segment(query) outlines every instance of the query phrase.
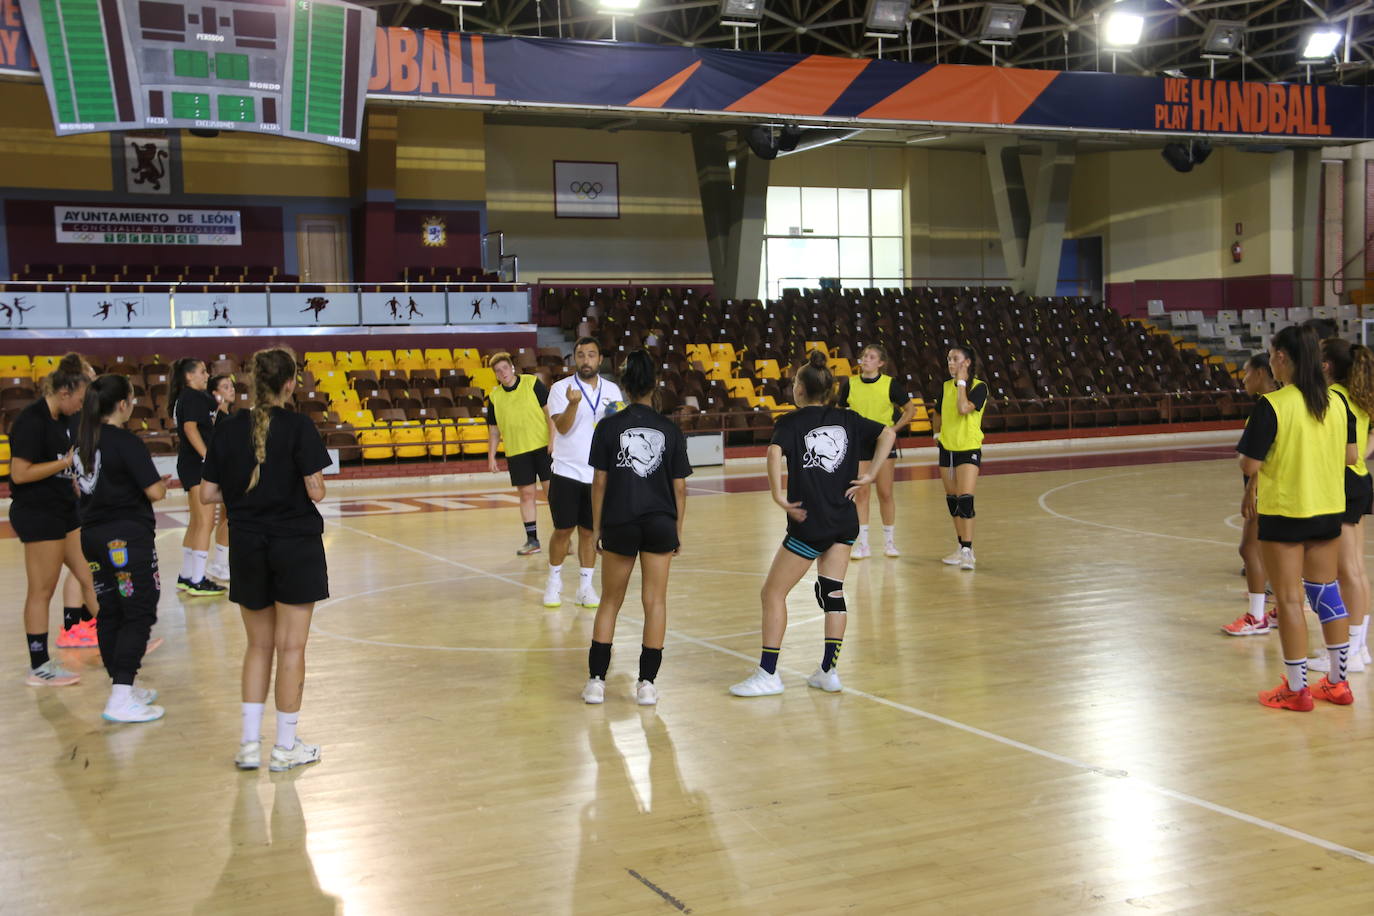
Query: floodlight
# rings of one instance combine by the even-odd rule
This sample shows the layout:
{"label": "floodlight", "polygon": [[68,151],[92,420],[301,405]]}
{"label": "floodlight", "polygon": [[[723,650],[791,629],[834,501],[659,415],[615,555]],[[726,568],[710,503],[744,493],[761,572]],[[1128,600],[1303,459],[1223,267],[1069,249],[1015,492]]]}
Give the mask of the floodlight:
{"label": "floodlight", "polygon": [[640,5],[640,0],[598,0],[599,4],[599,11],[604,12],[618,13],[631,12],[638,9]]}
{"label": "floodlight", "polygon": [[1313,31],[1308,34],[1302,57],[1303,60],[1319,60],[1327,58],[1333,55],[1343,37],[1340,31],[1326,29]]}
{"label": "floodlight", "polygon": [[865,21],[866,37],[898,38],[906,30],[911,6],[910,0],[869,0]]}
{"label": "floodlight", "polygon": [[1204,52],[1212,54],[1229,54],[1237,52],[1242,47],[1245,23],[1238,21],[1216,19],[1210,21],[1207,26],[1202,43]]}
{"label": "floodlight", "polygon": [[1140,14],[1123,10],[1117,10],[1108,14],[1102,36],[1105,45],[1116,48],[1130,48],[1138,44],[1143,31],[1144,19]]}
{"label": "floodlight", "polygon": [[740,28],[751,28],[758,27],[763,15],[763,0],[721,0],[719,14],[722,26]]}
{"label": "floodlight", "polygon": [[980,29],[980,39],[1010,41],[1018,35],[1025,15],[1025,7],[997,4],[988,4],[984,8]]}

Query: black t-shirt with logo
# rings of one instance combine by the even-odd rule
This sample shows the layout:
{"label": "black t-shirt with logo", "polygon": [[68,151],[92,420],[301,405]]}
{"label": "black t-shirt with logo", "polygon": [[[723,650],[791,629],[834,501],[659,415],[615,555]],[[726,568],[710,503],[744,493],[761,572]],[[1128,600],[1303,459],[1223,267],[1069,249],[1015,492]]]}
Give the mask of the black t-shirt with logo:
{"label": "black t-shirt with logo", "polygon": [[186,422],[196,422],[197,431],[208,448],[214,421],[213,416],[217,410],[217,403],[210,392],[187,387],[181,391],[175,404],[173,414],[180,443],[178,461],[191,460],[199,462],[202,458],[186,437],[185,426]]}
{"label": "black t-shirt with logo", "polygon": [[687,457],[686,440],[679,427],[648,406],[640,404],[632,404],[597,423],[593,434],[589,462],[592,468],[607,473],[601,520],[602,529],[630,523],[649,515],[664,514],[677,518],[677,511],[673,480],[690,476],[692,469]]}
{"label": "black t-shirt with logo", "polygon": [[100,430],[92,468],[87,468],[77,459],[80,519],[84,528],[115,521],[132,521],[144,526],[151,535],[156,524],[153,509],[144,490],[162,479],[144,443],[128,430],[104,423]]}
{"label": "black t-shirt with logo", "polygon": [[803,540],[822,541],[854,530],[859,523],[855,503],[845,497],[845,492],[857,476],[861,455],[871,453],[885,426],[867,419],[850,409],[809,405],[783,416],[775,424],[771,444],[779,446],[787,461],[787,500],[792,503],[800,502],[807,515],[804,522],[787,521],[789,533]]}
{"label": "black t-shirt with logo", "polygon": [[274,407],[271,411],[265,457],[258,485],[250,492],[247,487],[256,463],[251,439],[254,410],[240,410],[222,422],[211,441],[202,471],[203,479],[220,485],[231,528],[259,534],[305,535],[323,533],[323,520],[305,488],[303,478],[329,467],[332,461],[314,424],[305,415]]}
{"label": "black t-shirt with logo", "polygon": [[[75,429],[80,414],[69,417],[53,417],[45,398],[40,397],[17,415],[9,433],[11,455],[37,465],[62,459],[75,443]],[[72,483],[75,473],[71,468],[42,480],[21,484],[11,482],[11,494],[14,507],[33,512],[49,512],[59,515],[69,514],[75,507],[77,497]]]}

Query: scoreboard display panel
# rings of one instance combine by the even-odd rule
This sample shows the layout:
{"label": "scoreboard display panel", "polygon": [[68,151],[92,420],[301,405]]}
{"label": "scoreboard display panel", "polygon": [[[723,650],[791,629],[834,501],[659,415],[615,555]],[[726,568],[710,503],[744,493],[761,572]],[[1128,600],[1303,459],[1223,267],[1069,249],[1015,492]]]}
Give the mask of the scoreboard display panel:
{"label": "scoreboard display panel", "polygon": [[375,41],[376,11],[333,0],[20,0],[25,25],[45,83],[57,134],[153,128],[188,128],[255,131],[316,141],[354,150],[360,148],[362,112]]}

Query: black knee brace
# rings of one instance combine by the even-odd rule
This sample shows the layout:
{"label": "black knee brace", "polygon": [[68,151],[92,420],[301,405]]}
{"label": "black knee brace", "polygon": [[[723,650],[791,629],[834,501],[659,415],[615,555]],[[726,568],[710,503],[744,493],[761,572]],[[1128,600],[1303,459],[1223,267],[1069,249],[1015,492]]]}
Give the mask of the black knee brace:
{"label": "black knee brace", "polygon": [[827,613],[846,613],[847,610],[842,581],[819,575],[814,590],[819,606]]}
{"label": "black knee brace", "polygon": [[961,494],[956,498],[957,506],[957,516],[964,518],[973,518],[975,515],[973,494]]}
{"label": "black knee brace", "polygon": [[946,494],[946,500],[949,513],[952,517],[958,516],[959,505],[958,496]]}

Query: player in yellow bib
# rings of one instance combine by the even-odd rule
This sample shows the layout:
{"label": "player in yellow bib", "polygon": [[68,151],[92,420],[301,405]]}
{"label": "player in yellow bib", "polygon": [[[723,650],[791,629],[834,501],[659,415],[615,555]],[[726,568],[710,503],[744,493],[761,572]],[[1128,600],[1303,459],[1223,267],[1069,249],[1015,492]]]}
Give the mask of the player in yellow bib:
{"label": "player in yellow bib", "polygon": [[[915,412],[916,402],[896,379],[881,372],[888,362],[887,350],[876,344],[868,344],[859,355],[859,376],[842,380],[837,401],[839,407],[848,407],[866,418],[895,429],[898,434],[906,428]],[[895,519],[895,501],[893,497],[893,484],[897,454],[896,448],[877,471],[875,480],[885,540],[885,555],[890,557],[900,556],[894,541]],[[864,559],[871,555],[868,541],[869,523],[869,486],[858,489],[855,501],[859,519],[859,534],[852,552],[852,559]],[[860,454],[859,475],[868,474],[872,454]]]}
{"label": "player in yellow bib", "polygon": [[517,375],[511,356],[505,352],[494,354],[487,362],[496,374],[498,384],[488,394],[486,405],[486,421],[488,425],[488,466],[491,473],[497,472],[496,452],[498,443],[504,440],[509,476],[519,495],[522,522],[527,541],[516,553],[522,557],[540,552],[541,546],[537,534],[536,511],[536,481],[541,481],[546,501],[551,471],[549,421],[545,406],[549,395],[549,389],[534,375]]}
{"label": "player in yellow bib", "polygon": [[988,386],[976,376],[976,352],[968,345],[956,345],[947,352],[947,367],[950,378],[944,382],[937,410],[933,412],[932,422],[939,446],[938,461],[948,509],[953,520],[958,548],[941,562],[973,571],[976,561],[973,551],[974,512],[974,491],[981,467],[983,434],[981,420],[988,400]]}

